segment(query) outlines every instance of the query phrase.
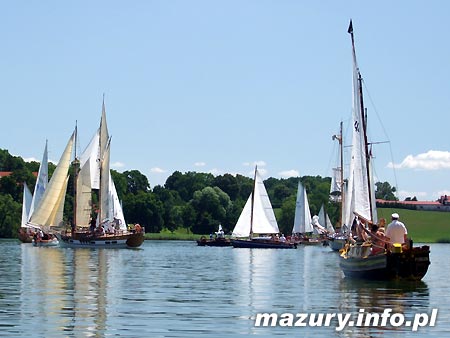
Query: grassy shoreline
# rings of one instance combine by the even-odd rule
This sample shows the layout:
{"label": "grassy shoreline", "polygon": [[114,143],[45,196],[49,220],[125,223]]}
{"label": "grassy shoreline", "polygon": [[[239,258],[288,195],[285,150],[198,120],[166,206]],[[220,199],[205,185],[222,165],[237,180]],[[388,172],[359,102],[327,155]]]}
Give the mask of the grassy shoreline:
{"label": "grassy shoreline", "polygon": [[[404,222],[408,230],[408,235],[415,243],[450,243],[450,213],[446,212],[432,211],[423,211],[402,209],[386,208],[378,208],[378,218],[385,218],[389,224],[391,214],[395,212],[399,213],[401,222]],[[173,232],[165,229],[159,233],[145,233],[145,240],[180,240],[193,241],[199,239],[202,235],[200,234],[194,234],[186,229],[178,229]],[[208,238],[210,234],[204,236]]]}

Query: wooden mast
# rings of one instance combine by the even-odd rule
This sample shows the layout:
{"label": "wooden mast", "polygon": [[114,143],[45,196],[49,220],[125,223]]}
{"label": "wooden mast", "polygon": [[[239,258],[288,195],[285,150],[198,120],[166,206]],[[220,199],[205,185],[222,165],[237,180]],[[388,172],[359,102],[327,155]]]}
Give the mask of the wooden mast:
{"label": "wooden mast", "polygon": [[80,163],[78,158],[77,157],[77,153],[76,149],[77,145],[77,122],[76,120],[75,135],[75,144],[74,159],[73,163],[74,179],[73,186],[74,184],[74,191],[73,212],[73,219],[71,227],[72,239],[75,234],[76,230],[77,218],[77,185],[79,170],[79,165]]}
{"label": "wooden mast", "polygon": [[252,195],[251,202],[251,212],[250,225],[250,229],[249,238],[252,239],[253,233],[253,220],[254,202],[255,195],[256,181],[257,170],[257,166],[256,164],[255,169],[254,178]]}

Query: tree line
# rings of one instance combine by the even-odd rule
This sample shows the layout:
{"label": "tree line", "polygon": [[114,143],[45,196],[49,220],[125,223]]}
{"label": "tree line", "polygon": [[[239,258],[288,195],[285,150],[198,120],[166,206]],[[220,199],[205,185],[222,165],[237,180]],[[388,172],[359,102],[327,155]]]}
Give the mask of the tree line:
{"label": "tree line", "polygon": [[[220,223],[226,233],[231,232],[252,190],[253,179],[239,174],[235,176],[230,174],[215,176],[209,173],[175,171],[167,179],[164,186],[157,185],[152,188],[146,176],[137,170],[129,170],[122,173],[112,170],[111,174],[116,185],[116,189],[122,204],[127,223],[138,223],[145,227],[146,232],[160,232],[164,227],[172,231],[178,228],[185,228],[196,234],[208,234],[216,231]],[[317,214],[323,204],[333,224],[337,224],[339,217],[339,205],[329,200],[331,177],[304,176],[284,179],[268,178],[264,183],[273,206],[281,233],[290,234],[293,226],[298,181],[300,180],[308,193],[308,199],[312,215]],[[8,151],[0,149],[0,171],[9,171],[11,175],[0,178],[0,238],[16,237],[21,221],[23,182],[33,191],[37,178],[32,174],[39,170],[39,162],[26,162],[20,157],[10,155]],[[64,210],[64,219],[69,225],[73,216],[73,175],[70,175]],[[388,200],[396,200],[394,195],[395,189],[386,182],[377,184],[377,198]],[[49,162],[49,178],[56,167]]]}

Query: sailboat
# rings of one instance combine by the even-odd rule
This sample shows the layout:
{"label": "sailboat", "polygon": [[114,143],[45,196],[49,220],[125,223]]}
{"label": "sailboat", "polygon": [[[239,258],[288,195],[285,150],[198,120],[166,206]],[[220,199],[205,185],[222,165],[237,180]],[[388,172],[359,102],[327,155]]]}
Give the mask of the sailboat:
{"label": "sailboat", "polygon": [[32,194],[25,181],[23,184],[23,199],[22,210],[21,227],[18,234],[19,240],[24,243],[31,243],[33,238],[33,234],[30,228],[26,225],[28,221],[31,207],[32,199]]}
{"label": "sailboat", "polygon": [[328,215],[325,210],[323,203],[319,212],[318,219],[320,225],[322,225],[326,232],[331,235],[335,233],[335,230]]}
{"label": "sailboat", "polygon": [[335,203],[340,203],[340,218],[338,226],[335,231],[331,232],[328,236],[328,244],[333,251],[338,251],[345,247],[349,235],[348,228],[344,221],[348,218],[345,215],[347,199],[346,198],[346,185],[344,179],[343,142],[343,123],[341,120],[339,135],[333,135],[332,139],[339,141],[339,166],[333,169],[332,182],[330,188],[330,200]]}
{"label": "sailboat", "polygon": [[307,195],[306,190],[299,180],[298,185],[296,201],[296,206],[291,240],[298,244],[311,245],[315,245],[322,244],[322,241],[317,238],[313,238],[311,235],[314,231],[309,205],[308,199]]}
{"label": "sailboat", "polygon": [[231,246],[231,242],[230,239],[226,238],[221,224],[219,224],[218,230],[215,234],[214,239],[212,234],[211,234],[209,239],[205,239],[207,238],[203,236],[198,240],[197,241],[197,245],[200,246],[211,246],[218,247]]}
{"label": "sailboat", "polygon": [[64,151],[50,180],[46,185],[47,175],[47,153],[45,149],[44,153],[44,157],[41,163],[40,171],[35,188],[35,194],[33,195],[32,210],[30,211],[29,220],[26,227],[31,227],[37,229],[37,233],[33,241],[33,245],[38,246],[53,246],[58,245],[58,241],[56,237],[52,232],[51,227],[59,227],[63,225],[63,212],[67,186],[69,177],[68,174],[76,132],[74,131],[69,139]]}
{"label": "sailboat", "polygon": [[[254,175],[253,190],[248,199],[243,209],[232,233],[233,239],[231,239],[231,243],[234,248],[274,248],[285,249],[296,248],[296,244],[288,242],[282,238],[278,239],[279,230],[272,206],[263,181],[258,171],[256,165]],[[257,234],[261,236],[253,236]]]}
{"label": "sailboat", "polygon": [[[136,226],[139,230],[129,231],[110,171],[110,149],[111,139],[108,133],[105,105],[103,100],[100,126],[79,159],[75,157],[74,163],[75,171],[74,187],[75,193],[74,213],[72,225],[70,230],[58,234],[61,246],[66,247],[86,247],[93,248],[98,247],[117,248],[138,247],[144,242],[144,233],[140,227]],[[92,195],[94,191],[98,193],[99,203],[98,210],[92,201]]]}
{"label": "sailboat", "polygon": [[[347,197],[352,203],[346,203],[350,212],[346,213],[347,217],[352,214],[353,221],[347,220],[346,224],[354,224],[356,232],[363,234],[368,233],[362,224],[377,224],[377,216],[374,186],[372,178],[371,159],[367,134],[367,122],[362,93],[362,78],[356,61],[356,57],[352,22],[351,20],[348,31],[351,36],[353,57],[353,119],[352,148]],[[421,280],[426,273],[430,264],[429,255],[429,246],[413,247],[412,241],[405,246],[398,243],[390,243],[386,240],[381,239],[384,243],[384,248],[376,254],[371,242],[366,240],[347,244],[341,253],[339,261],[340,266],[346,277],[389,280],[394,279],[400,279]],[[369,233],[375,241],[381,240],[374,234]]]}
{"label": "sailboat", "polygon": [[24,184],[21,227],[19,230],[19,238],[22,242],[27,243],[31,243],[36,230],[40,230],[39,229],[31,227],[28,223],[33,212],[39,205],[48,183],[48,158],[47,141],[46,143],[41,163],[40,164],[38,174],[35,185],[34,194],[32,194],[27,185],[25,181]]}

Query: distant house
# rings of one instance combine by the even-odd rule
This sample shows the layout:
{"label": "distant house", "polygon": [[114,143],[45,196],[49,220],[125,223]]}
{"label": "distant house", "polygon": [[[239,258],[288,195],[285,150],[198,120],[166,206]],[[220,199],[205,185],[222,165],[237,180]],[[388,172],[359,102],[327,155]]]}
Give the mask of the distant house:
{"label": "distant house", "polygon": [[0,171],[0,180],[2,177],[6,177],[11,175],[13,173],[9,171]]}
{"label": "distant house", "polygon": [[390,201],[379,199],[377,199],[377,206],[384,207],[390,207],[395,208],[395,207],[407,209],[418,210],[437,211],[441,211],[450,212],[450,202],[442,197],[436,201]]}

